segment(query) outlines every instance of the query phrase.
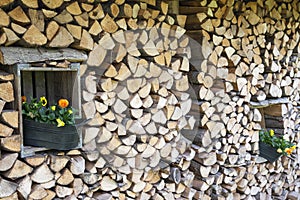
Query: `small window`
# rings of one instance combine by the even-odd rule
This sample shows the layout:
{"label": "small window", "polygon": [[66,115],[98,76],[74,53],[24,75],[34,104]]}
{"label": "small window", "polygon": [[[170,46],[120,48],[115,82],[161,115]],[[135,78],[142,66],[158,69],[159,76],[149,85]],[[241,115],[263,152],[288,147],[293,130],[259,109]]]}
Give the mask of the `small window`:
{"label": "small window", "polygon": [[262,118],[262,128],[269,129],[273,129],[275,133],[279,135],[283,135],[284,133],[284,128],[282,112],[282,104],[273,104],[275,105],[270,105],[266,107],[260,109],[261,112],[263,117]]}
{"label": "small window", "polygon": [[[54,105],[59,99],[63,98],[68,100],[70,105],[75,110],[74,114],[75,120],[79,120],[81,117],[81,102],[80,75],[79,71],[80,65],[79,63],[72,63],[62,68],[60,67],[47,65],[45,62],[41,64],[17,64],[15,68],[16,78],[16,84],[19,108],[22,109],[22,100],[21,96],[26,96],[28,99],[35,98],[39,99],[40,97],[45,96],[48,102],[48,105]],[[32,155],[36,152],[54,149],[56,149],[47,147],[47,144],[43,145],[30,145],[33,143],[27,142],[28,136],[26,134],[27,130],[27,122],[23,119],[22,112],[20,112],[20,122],[21,146],[21,156],[24,157]],[[58,150],[69,150],[79,148],[82,146],[82,134],[79,128],[75,127],[78,134],[78,138],[74,139],[69,135],[63,136],[62,134],[58,141],[64,143]],[[34,139],[39,140],[39,132],[42,133],[45,127],[41,128],[37,128],[30,131],[35,133]],[[49,142],[58,142],[55,135],[47,135],[48,139],[46,140],[53,140]],[[63,131],[64,133],[70,131],[68,130],[58,128],[58,133]]]}

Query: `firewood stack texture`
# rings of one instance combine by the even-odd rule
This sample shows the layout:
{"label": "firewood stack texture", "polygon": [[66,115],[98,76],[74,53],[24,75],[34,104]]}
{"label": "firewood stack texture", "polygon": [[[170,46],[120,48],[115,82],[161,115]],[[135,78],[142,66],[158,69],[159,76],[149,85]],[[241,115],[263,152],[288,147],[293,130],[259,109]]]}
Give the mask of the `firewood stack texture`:
{"label": "firewood stack texture", "polygon": [[[299,21],[300,4],[295,0],[240,1],[228,0],[196,1],[126,0],[90,0],[86,1],[42,0],[0,0],[0,61],[2,65],[0,69],[0,199],[142,199],[279,199],[296,199],[300,192],[299,149],[289,158],[284,156],[274,163],[268,163],[258,157],[259,129],[272,128],[278,133],[287,135],[294,142],[299,141],[299,64],[298,60],[299,38]],[[86,124],[83,129],[83,148],[63,152],[39,153],[32,157],[20,158],[19,110],[12,105],[21,99],[15,96],[14,75],[4,54],[6,46],[53,49],[72,48],[86,52],[88,56],[86,63],[81,63],[82,111]]]}

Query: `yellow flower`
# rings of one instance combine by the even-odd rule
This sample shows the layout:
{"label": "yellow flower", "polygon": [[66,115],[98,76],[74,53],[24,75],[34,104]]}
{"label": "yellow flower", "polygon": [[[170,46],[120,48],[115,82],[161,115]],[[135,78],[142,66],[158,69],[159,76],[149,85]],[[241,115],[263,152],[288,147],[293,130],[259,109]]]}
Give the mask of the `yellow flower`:
{"label": "yellow flower", "polygon": [[56,110],[56,106],[51,106],[51,110],[55,111]]}
{"label": "yellow flower", "polygon": [[270,135],[270,136],[274,136],[274,130],[272,129],[269,131]]}
{"label": "yellow flower", "polygon": [[296,145],[295,145],[290,148],[293,150],[297,149],[296,148]]}
{"label": "yellow flower", "polygon": [[282,153],[282,151],[279,147],[277,150],[278,153]]}
{"label": "yellow flower", "polygon": [[65,108],[68,107],[69,103],[67,99],[60,99],[58,102],[58,103],[61,108]]}
{"label": "yellow flower", "polygon": [[288,155],[292,154],[292,151],[294,151],[290,148],[286,148],[285,151]]}
{"label": "yellow flower", "polygon": [[45,106],[47,105],[47,101],[46,97],[42,96],[41,98],[40,96],[40,102],[42,102],[42,105]]}
{"label": "yellow flower", "polygon": [[57,118],[56,120],[58,124],[57,127],[61,127],[65,126],[65,124],[61,119]]}
{"label": "yellow flower", "polygon": [[70,109],[69,111],[68,109],[68,113],[71,114],[74,112]]}

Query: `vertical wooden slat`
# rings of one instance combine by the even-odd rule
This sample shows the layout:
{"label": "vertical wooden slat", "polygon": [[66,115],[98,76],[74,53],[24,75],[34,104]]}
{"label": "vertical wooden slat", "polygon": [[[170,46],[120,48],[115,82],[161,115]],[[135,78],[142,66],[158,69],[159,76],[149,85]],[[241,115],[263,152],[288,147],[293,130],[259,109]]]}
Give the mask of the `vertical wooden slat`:
{"label": "vertical wooden slat", "polygon": [[76,71],[78,72],[72,74],[74,78],[73,88],[72,95],[72,104],[71,104],[73,108],[75,108],[78,112],[78,114],[74,116],[81,119],[81,95],[80,78],[79,71]]}
{"label": "vertical wooden slat", "polygon": [[69,100],[71,105],[72,105],[73,87],[76,76],[76,72],[64,71],[61,71],[57,72],[47,72],[46,74],[47,84],[46,82],[47,88],[47,95],[50,102],[55,102],[61,98],[65,98]]}
{"label": "vertical wooden slat", "polygon": [[34,72],[35,86],[35,96],[38,98],[42,96],[46,96],[45,78],[45,72],[44,72],[36,71],[38,72]]}
{"label": "vertical wooden slat", "polygon": [[56,100],[55,95],[57,91],[58,93],[59,88],[55,89],[56,86],[54,84],[55,79],[57,78],[53,72],[46,72],[45,76],[46,78],[46,93],[47,91],[46,95],[48,99],[49,104],[53,104],[56,103]]}
{"label": "vertical wooden slat", "polygon": [[21,95],[25,95],[27,98],[28,99],[29,99],[33,97],[34,97],[33,92],[33,83],[32,72],[30,71],[22,71],[22,79],[21,77],[22,83],[22,90]]}
{"label": "vertical wooden slat", "polygon": [[171,14],[179,14],[179,0],[169,0],[168,3],[168,13]]}
{"label": "vertical wooden slat", "polygon": [[61,97],[67,98],[70,102],[72,102],[72,98],[73,86],[74,80],[72,74],[72,72],[64,72],[60,73],[61,88],[60,89],[61,93]]}

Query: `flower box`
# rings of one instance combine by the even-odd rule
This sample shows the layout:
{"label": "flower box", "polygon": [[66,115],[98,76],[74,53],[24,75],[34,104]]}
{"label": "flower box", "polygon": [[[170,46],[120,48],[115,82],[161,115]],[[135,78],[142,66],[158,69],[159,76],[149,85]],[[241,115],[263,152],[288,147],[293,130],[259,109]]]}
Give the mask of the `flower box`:
{"label": "flower box", "polygon": [[278,153],[276,148],[264,143],[264,142],[259,141],[259,156],[263,157],[264,158],[270,162],[272,163],[273,162],[277,160],[282,154]]}
{"label": "flower box", "polygon": [[23,122],[23,144],[29,146],[43,147],[51,149],[60,150],[69,150],[78,147],[79,143],[79,135],[76,126],[72,125],[68,125],[63,127],[57,127],[56,125],[37,122],[32,120],[24,119]]}

